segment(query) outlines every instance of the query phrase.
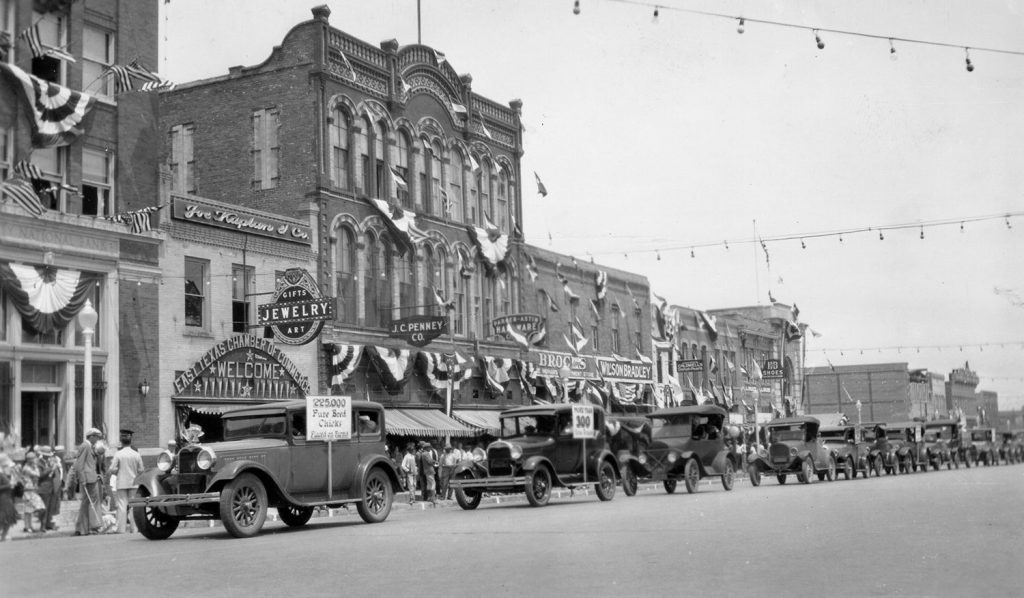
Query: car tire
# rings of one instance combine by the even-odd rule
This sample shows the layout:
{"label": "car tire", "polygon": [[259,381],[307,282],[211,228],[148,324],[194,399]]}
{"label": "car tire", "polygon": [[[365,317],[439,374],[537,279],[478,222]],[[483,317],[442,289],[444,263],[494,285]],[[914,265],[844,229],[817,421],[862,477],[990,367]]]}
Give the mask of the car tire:
{"label": "car tire", "polygon": [[664,480],[663,485],[666,493],[671,494],[675,493],[677,485],[677,481],[673,479],[674,480]]}
{"label": "car tire", "polygon": [[752,465],[748,467],[748,477],[752,486],[756,487],[760,486],[761,482],[761,471]]}
{"label": "car tire", "polygon": [[623,491],[626,496],[635,496],[638,489],[638,479],[636,474],[632,469],[627,466],[622,477],[622,481]]}
{"label": "car tire", "polygon": [[[458,486],[455,490],[455,498],[458,505],[464,510],[475,510],[481,502],[483,493],[479,490],[466,490]],[[472,475],[466,473],[463,479],[472,479]]]}
{"label": "car tire", "polygon": [[266,490],[262,482],[256,475],[249,473],[243,473],[227,483],[221,493],[220,506],[220,516],[225,529],[233,536],[237,538],[244,538],[252,536],[259,532],[265,522],[268,507]]}
{"label": "car tire", "polygon": [[853,464],[851,460],[844,460],[843,473],[845,480],[851,480],[856,474]]}
{"label": "car tire", "polygon": [[389,478],[381,468],[374,468],[368,474],[363,485],[363,498],[357,505],[357,509],[361,518],[367,523],[379,523],[386,520],[392,508],[394,491]]}
{"label": "car tire", "polygon": [[874,471],[876,477],[881,477],[883,474],[884,466],[881,455],[874,460],[872,467]]}
{"label": "car tire", "polygon": [[[176,530],[179,524],[179,519],[169,515],[157,507],[133,507],[132,514],[135,525],[143,537],[152,540],[163,540],[171,536]],[[148,490],[144,487],[140,487],[137,496],[142,497],[149,496]]]}
{"label": "car tire", "polygon": [[908,453],[901,461],[902,463],[903,473],[908,474],[913,473],[915,469],[912,458]]}
{"label": "car tire", "polygon": [[830,482],[834,481],[838,478],[837,471],[837,465],[834,457],[830,457],[828,467],[825,473],[825,479]]}
{"label": "car tire", "polygon": [[525,490],[526,496],[530,505],[536,507],[540,507],[546,505],[550,499],[551,493],[551,475],[545,467],[541,466],[527,474]]}
{"label": "car tire", "polygon": [[277,507],[278,515],[282,522],[291,527],[300,527],[306,524],[311,518],[314,510],[313,507],[303,507],[286,504],[282,504]]}
{"label": "car tire", "polygon": [[617,482],[614,468],[611,463],[605,461],[599,466],[598,473],[598,482],[595,488],[596,493],[600,501],[609,501],[614,498],[616,490]]}
{"label": "car tire", "polygon": [[801,464],[801,468],[802,478],[800,481],[805,484],[810,484],[815,473],[813,464],[810,458],[806,458]]}
{"label": "car tire", "polygon": [[722,483],[724,490],[729,491],[733,489],[735,482],[735,468],[731,460],[727,459],[725,463],[725,470],[722,475]]}
{"label": "car tire", "polygon": [[684,484],[688,494],[692,494],[698,491],[700,478],[700,469],[696,459],[692,458],[687,460],[686,464],[684,466]]}
{"label": "car tire", "polygon": [[777,474],[777,476],[776,476],[778,484],[783,485],[785,485],[787,481],[787,474]]}

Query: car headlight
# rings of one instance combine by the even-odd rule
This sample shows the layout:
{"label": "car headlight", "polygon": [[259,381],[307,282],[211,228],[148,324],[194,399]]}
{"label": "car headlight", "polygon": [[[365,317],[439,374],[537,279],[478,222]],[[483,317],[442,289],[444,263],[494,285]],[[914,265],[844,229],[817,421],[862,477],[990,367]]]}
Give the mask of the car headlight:
{"label": "car headlight", "polygon": [[669,463],[673,463],[678,460],[679,456],[675,451],[671,451],[667,456],[667,460]]}
{"label": "car headlight", "polygon": [[165,450],[159,454],[157,461],[157,468],[164,473],[168,472],[173,468],[174,456],[170,452]]}
{"label": "car headlight", "polygon": [[212,448],[203,447],[198,454],[196,462],[197,467],[202,470],[210,470],[216,461],[216,455]]}
{"label": "car headlight", "polygon": [[642,464],[646,464],[647,460],[647,458],[646,454],[641,454],[638,459],[639,463]]}
{"label": "car headlight", "polygon": [[794,447],[790,447],[790,456],[796,456],[798,452],[796,448]]}
{"label": "car headlight", "polygon": [[510,448],[510,455],[512,459],[517,460],[522,457],[522,448],[517,445],[512,445]]}

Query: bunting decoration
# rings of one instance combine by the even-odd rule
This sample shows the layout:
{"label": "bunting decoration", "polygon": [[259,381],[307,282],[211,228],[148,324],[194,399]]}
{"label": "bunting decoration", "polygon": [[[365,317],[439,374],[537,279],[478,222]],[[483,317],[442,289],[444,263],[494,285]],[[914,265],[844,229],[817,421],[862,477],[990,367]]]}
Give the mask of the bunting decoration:
{"label": "bunting decoration", "polygon": [[374,210],[377,216],[381,218],[387,229],[392,232],[396,240],[396,246],[399,256],[403,256],[409,250],[413,249],[415,245],[421,242],[427,238],[427,234],[416,226],[415,216],[406,212],[399,206],[390,204],[386,201],[367,197],[366,200]]}
{"label": "bunting decoration", "polygon": [[352,374],[356,367],[362,354],[363,346],[355,344],[334,344],[329,347],[331,355],[331,365],[329,373],[331,386],[342,386],[346,378]]}
{"label": "bunting decoration", "polygon": [[67,269],[59,269],[52,267],[42,267],[0,262],[0,284],[21,316],[24,324],[41,334],[64,329],[79,312],[87,299],[91,296],[98,276]]}
{"label": "bunting decoration", "polygon": [[563,338],[574,356],[579,354],[589,341],[590,340],[584,337],[581,329],[574,324],[570,324],[569,327],[572,340],[563,334]]}
{"label": "bunting decoration", "polygon": [[80,126],[96,100],[91,96],[41,79],[25,72],[13,64],[0,63],[0,70],[12,77],[19,83],[32,118],[33,147],[45,147],[69,145],[75,141],[82,132]]}
{"label": "bunting decoration", "polygon": [[109,218],[111,221],[127,225],[131,233],[136,234],[152,230],[151,215],[163,208],[165,204],[159,204],[161,205],[148,207],[137,210],[120,213]]}
{"label": "bunting decoration", "polygon": [[548,192],[545,186],[536,172],[534,171],[537,188],[537,193],[543,197],[547,196]]}
{"label": "bunting decoration", "polygon": [[16,176],[0,183],[0,197],[8,197],[15,203],[35,218],[41,217],[46,210],[32,184],[27,180],[19,176]]}
{"label": "bunting decoration", "polygon": [[541,288],[537,290],[546,298],[547,302],[548,309],[552,312],[559,312],[559,307],[558,305],[547,292],[546,290]]}
{"label": "bunting decoration", "polygon": [[489,273],[493,274],[494,269],[505,259],[508,249],[508,237],[495,226],[485,214],[485,228],[480,228],[468,224],[466,228],[479,253],[483,258]]}
{"label": "bunting decoration", "polygon": [[486,356],[481,358],[482,364],[488,389],[492,395],[500,395],[504,393],[506,385],[511,378],[509,372],[512,366],[512,362],[509,358],[493,357]]}
{"label": "bunting decoration", "polygon": [[417,363],[419,364],[430,387],[437,391],[445,390],[448,378],[448,374],[444,354],[433,352],[421,351],[417,356]]}
{"label": "bunting decoration", "polygon": [[600,271],[600,270],[595,273],[595,284],[596,298],[598,302],[602,301],[606,298],[607,288],[608,276],[606,271]]}
{"label": "bunting decoration", "polygon": [[364,348],[364,352],[377,372],[384,387],[393,394],[401,391],[408,380],[412,370],[411,351],[406,349],[391,349],[369,345]]}
{"label": "bunting decoration", "polygon": [[705,326],[713,340],[717,338],[716,317],[708,315],[708,314],[702,311],[697,311],[698,319],[698,327],[701,323]]}
{"label": "bunting decoration", "polygon": [[408,185],[404,178],[392,167],[389,167],[389,171],[392,181],[396,188],[402,191],[408,191]]}
{"label": "bunting decoration", "polygon": [[513,324],[509,322],[506,332],[513,341],[523,349],[528,351],[531,347],[531,344],[524,334],[517,330]]}

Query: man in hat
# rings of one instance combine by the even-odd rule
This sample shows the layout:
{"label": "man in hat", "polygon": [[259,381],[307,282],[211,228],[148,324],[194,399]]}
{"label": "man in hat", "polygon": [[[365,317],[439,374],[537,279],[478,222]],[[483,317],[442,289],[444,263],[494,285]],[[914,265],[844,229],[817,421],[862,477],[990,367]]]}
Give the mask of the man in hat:
{"label": "man in hat", "polygon": [[439,492],[440,497],[446,500],[451,500],[452,490],[449,485],[453,471],[461,458],[453,449],[451,444],[446,443],[444,446],[441,462]]}
{"label": "man in hat", "polygon": [[62,464],[50,446],[41,446],[36,449],[39,456],[39,468],[40,474],[38,486],[38,493],[46,508],[41,523],[42,531],[57,529],[52,519],[59,511],[61,488],[63,473]]}
{"label": "man in hat", "polygon": [[100,480],[97,457],[93,446],[104,436],[98,428],[91,427],[86,432],[86,439],[79,447],[74,466],[75,479],[80,486],[81,499],[76,527],[75,536],[88,535],[102,532],[102,514],[100,502],[101,498],[99,484]]}
{"label": "man in hat", "polygon": [[425,482],[424,493],[424,501],[429,500],[433,506],[437,507],[437,495],[436,462],[437,464],[436,453],[429,442],[424,442],[424,447],[420,454],[419,466]]}
{"label": "man in hat", "polygon": [[122,429],[120,433],[121,448],[114,455],[110,469],[111,474],[116,476],[116,510],[117,526],[116,533],[126,533],[128,527],[134,527],[127,517],[127,508],[128,500],[134,496],[136,487],[135,480],[144,470],[144,465],[140,454],[132,447],[133,434],[132,430]]}

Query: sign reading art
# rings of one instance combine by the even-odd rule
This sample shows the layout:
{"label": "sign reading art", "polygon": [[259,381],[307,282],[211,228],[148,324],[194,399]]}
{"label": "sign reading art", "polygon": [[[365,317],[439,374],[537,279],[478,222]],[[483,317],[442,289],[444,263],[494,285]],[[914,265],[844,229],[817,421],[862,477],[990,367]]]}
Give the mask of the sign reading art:
{"label": "sign reading art", "polygon": [[495,318],[491,322],[494,335],[503,335],[508,341],[513,339],[508,334],[509,326],[512,326],[525,337],[529,338],[530,334],[541,330],[543,319],[541,316],[534,314],[514,314]]}
{"label": "sign reading art", "polygon": [[270,216],[240,210],[236,207],[223,205],[208,201],[191,198],[173,197],[172,215],[175,219],[248,233],[256,234],[285,241],[307,244],[311,244],[310,227]]}
{"label": "sign reading art", "polygon": [[322,296],[316,283],[308,272],[302,269],[288,269],[277,283],[277,288],[272,303],[259,305],[257,309],[257,320],[259,325],[272,327],[276,340],[292,345],[304,345],[320,334],[325,321],[334,317],[333,300]]}
{"label": "sign reading art", "polygon": [[190,367],[179,374],[173,382],[176,396],[195,398],[242,399],[276,399],[299,398],[311,390],[308,378],[300,373],[295,364],[268,339],[261,339],[251,335],[242,335],[230,338],[216,345]]}
{"label": "sign reading art", "polygon": [[399,338],[416,347],[422,347],[448,331],[448,316],[423,316],[413,316],[393,321],[388,336],[394,338]]}
{"label": "sign reading art", "polygon": [[652,382],[653,365],[642,361],[620,360],[599,357],[595,357],[601,377],[607,380],[618,382]]}
{"label": "sign reading art", "polygon": [[555,379],[559,379],[559,370],[563,367],[570,368],[570,379],[585,379],[596,380],[600,378],[592,358],[581,356],[575,356],[570,354],[546,351],[536,351],[537,359],[537,375]]}

